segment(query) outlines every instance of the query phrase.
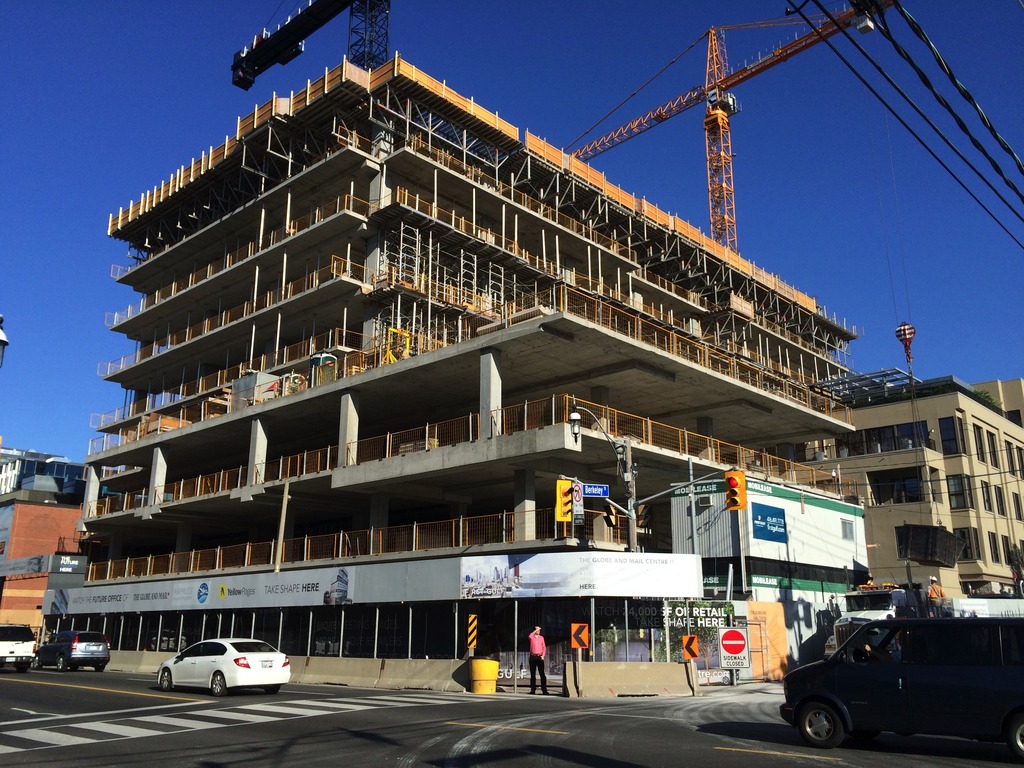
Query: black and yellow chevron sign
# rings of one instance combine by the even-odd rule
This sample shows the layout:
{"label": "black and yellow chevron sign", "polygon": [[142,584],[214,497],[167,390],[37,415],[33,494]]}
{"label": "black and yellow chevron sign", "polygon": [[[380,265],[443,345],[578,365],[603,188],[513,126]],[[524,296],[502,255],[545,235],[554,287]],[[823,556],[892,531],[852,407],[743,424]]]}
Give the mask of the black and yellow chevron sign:
{"label": "black and yellow chevron sign", "polygon": [[478,616],[475,614],[468,614],[467,633],[467,648],[475,648],[477,644],[478,622]]}

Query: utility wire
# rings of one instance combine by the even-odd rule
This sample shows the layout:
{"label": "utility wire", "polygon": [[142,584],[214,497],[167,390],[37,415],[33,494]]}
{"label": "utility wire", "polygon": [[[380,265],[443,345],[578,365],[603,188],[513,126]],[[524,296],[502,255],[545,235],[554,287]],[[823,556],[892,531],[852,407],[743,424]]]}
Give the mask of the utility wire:
{"label": "utility wire", "polygon": [[[892,35],[884,18],[880,17],[878,21],[878,28],[885,39],[889,41],[896,52],[911,68],[925,87],[952,118],[974,147],[989,163],[995,172],[1023,203],[1024,196],[1018,187],[1007,177],[999,164],[971,131],[962,118],[936,89],[928,77],[904,48]],[[948,70],[944,69],[962,94],[975,108],[984,123],[1000,143],[1019,164],[1020,161],[1003,139],[993,128],[984,113],[970,95]],[[944,63],[937,51],[932,48],[941,69]]]}
{"label": "utility wire", "polygon": [[708,33],[704,33],[657,72],[609,111],[564,148],[566,150],[570,149],[579,142],[598,126],[626,104],[630,100],[636,96],[645,88],[663,74],[683,56],[695,47],[696,45],[707,37]]}
{"label": "utility wire", "polygon": [[[999,145],[1014,161],[1019,171],[1024,175],[1024,163],[995,128],[981,107],[968,90],[957,78],[950,67],[932,43],[930,39],[911,14],[905,10],[899,0],[894,0],[894,6],[914,33],[928,48],[939,67],[947,76],[958,92],[975,110],[983,125],[987,128],[994,139]],[[1024,0],[1019,0],[1023,8]]]}
{"label": "utility wire", "polygon": [[[1004,204],[1020,221],[1024,222],[1024,217],[1014,208],[982,173],[950,140],[906,93],[844,28],[841,32],[857,50],[945,144]],[[925,145],[923,141],[893,110],[884,99],[875,92],[838,51],[835,47],[829,44],[829,46],[860,80],[907,129],[940,164],[971,196],[1009,235],[1009,232],[987,207],[972,193],[967,188],[960,178],[951,170]],[[822,9],[829,18],[835,23],[835,19],[828,12]],[[880,25],[884,27],[884,21],[878,12]],[[814,0],[815,4],[822,8],[820,0]],[[891,42],[891,37],[883,33]]]}
{"label": "utility wire", "polygon": [[[920,145],[947,173],[989,216],[1023,251],[1024,245],[966,185],[956,174],[927,144],[922,138],[865,79],[848,60],[833,44],[818,33],[822,40],[836,55],[869,92],[880,102]],[[948,141],[936,127],[927,120],[916,106],[878,66],[862,48],[844,31],[844,33],[851,42],[883,75],[886,79],[918,112],[946,142],[949,147],[970,167],[977,173],[977,169],[954,147]],[[809,19],[800,7],[794,7],[792,11],[798,14],[810,25]],[[818,0],[814,0],[816,5],[835,23],[835,19],[821,4]],[[984,177],[979,176],[1005,204],[1009,205]],[[1020,217],[1011,207],[1011,211]]]}

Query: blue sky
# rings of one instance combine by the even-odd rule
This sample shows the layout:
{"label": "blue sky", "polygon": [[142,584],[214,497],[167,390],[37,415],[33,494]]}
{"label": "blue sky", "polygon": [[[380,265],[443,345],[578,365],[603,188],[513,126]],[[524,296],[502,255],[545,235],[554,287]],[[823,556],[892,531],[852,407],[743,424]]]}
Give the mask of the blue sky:
{"label": "blue sky", "polygon": [[[125,244],[105,237],[108,217],[234,131],[235,119],[276,93],[295,91],[341,61],[347,44],[347,14],[313,35],[296,61],[265,73],[248,93],[230,85],[231,55],[264,26],[277,27],[291,8],[278,0],[146,1],[135,0],[43,1],[0,6],[0,43],[5,54],[0,132],[5,148],[0,187],[0,309],[11,344],[0,372],[0,433],[5,447],[41,450],[83,460],[92,437],[91,416],[123,406],[122,390],[98,377],[97,365],[133,351],[124,339],[106,329],[104,317],[136,300],[110,278],[111,266],[126,264]],[[953,374],[969,382],[1021,377],[1024,346],[1023,251],[894,120],[823,43],[736,88],[743,111],[732,120],[738,242],[742,255],[803,291],[859,332],[849,363],[860,372],[907,365],[893,329],[904,319],[915,324],[914,373],[923,378]],[[621,3],[602,0],[587,2],[392,0],[391,49],[452,88],[556,146],[566,147],[710,28],[784,16],[785,0]],[[1024,154],[1024,5],[1018,0],[902,0],[1013,149]],[[696,107],[592,161],[611,181],[708,231],[702,110]],[[702,41],[593,133],[599,135],[704,81],[706,44]],[[878,33],[857,38],[1010,200],[1014,198]],[[894,11],[889,12],[890,27],[1020,188],[1024,178],[989,138]],[[725,33],[730,65],[753,59],[805,30],[794,27],[736,30]],[[947,161],[1019,241],[1024,242],[1024,225],[956,160]],[[876,85],[881,80],[847,41],[836,45]],[[922,125],[886,86],[878,86],[914,127]],[[951,154],[927,133],[927,142],[944,159]]]}

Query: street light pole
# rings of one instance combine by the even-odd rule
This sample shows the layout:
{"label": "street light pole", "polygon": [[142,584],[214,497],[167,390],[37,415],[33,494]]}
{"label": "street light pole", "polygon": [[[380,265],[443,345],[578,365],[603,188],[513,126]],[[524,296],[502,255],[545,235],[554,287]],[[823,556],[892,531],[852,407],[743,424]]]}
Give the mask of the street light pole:
{"label": "street light pole", "polygon": [[587,413],[598,426],[606,439],[612,447],[616,457],[617,470],[624,487],[626,498],[626,504],[625,508],[628,524],[628,551],[636,552],[638,548],[637,534],[635,476],[632,458],[631,443],[626,439],[616,440],[608,433],[600,419],[589,409],[579,406],[574,402],[572,411],[569,415],[570,428],[575,441],[578,443],[580,434],[582,418],[579,411]]}

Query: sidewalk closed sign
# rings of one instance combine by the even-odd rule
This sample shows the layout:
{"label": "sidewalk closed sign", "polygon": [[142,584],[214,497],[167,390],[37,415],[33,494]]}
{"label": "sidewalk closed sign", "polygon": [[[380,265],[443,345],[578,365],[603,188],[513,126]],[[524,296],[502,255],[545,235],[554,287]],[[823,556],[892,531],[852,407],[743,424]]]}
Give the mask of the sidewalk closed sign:
{"label": "sidewalk closed sign", "polygon": [[724,669],[750,668],[749,647],[749,642],[746,628],[732,628],[719,628],[720,667]]}

